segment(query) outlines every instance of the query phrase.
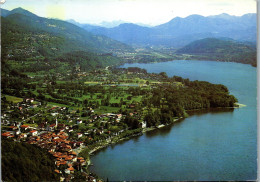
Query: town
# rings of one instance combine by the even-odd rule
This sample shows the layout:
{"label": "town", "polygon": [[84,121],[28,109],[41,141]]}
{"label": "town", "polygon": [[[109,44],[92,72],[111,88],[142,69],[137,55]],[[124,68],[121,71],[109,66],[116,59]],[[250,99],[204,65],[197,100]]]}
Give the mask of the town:
{"label": "town", "polygon": [[[82,172],[83,175],[85,175],[87,180],[92,181],[96,181],[96,178],[86,173],[87,167],[90,163],[89,158],[85,159],[79,153],[85,148],[87,148],[86,141],[90,141],[97,137],[94,135],[105,136],[106,141],[111,141],[112,136],[116,136],[125,131],[125,130],[116,131],[115,129],[113,133],[111,131],[105,130],[103,126],[92,127],[92,129],[87,130],[81,129],[87,124],[84,121],[76,117],[70,117],[71,113],[69,112],[67,107],[60,107],[56,106],[51,108],[45,108],[52,117],[49,122],[45,121],[37,125],[32,118],[41,118],[44,114],[40,112],[32,115],[26,113],[35,108],[43,108],[40,102],[35,102],[33,98],[27,98],[23,101],[17,103],[9,108],[11,110],[19,110],[18,114],[24,115],[21,122],[10,122],[9,120],[12,116],[13,112],[7,112],[2,115],[2,137],[6,138],[10,138],[18,142],[26,142],[30,144],[34,144],[45,149],[56,158],[54,162],[56,166],[55,172],[61,175],[60,177],[61,181],[66,180],[66,181],[72,179],[75,170]],[[93,109],[89,107],[88,113],[91,114],[91,118],[90,123],[94,123],[98,120],[105,124],[113,125],[113,123],[120,123],[123,115],[119,114],[108,113],[100,115],[95,115]],[[68,118],[68,124],[58,123],[58,118],[66,114]],[[146,128],[145,123],[141,127]]]}

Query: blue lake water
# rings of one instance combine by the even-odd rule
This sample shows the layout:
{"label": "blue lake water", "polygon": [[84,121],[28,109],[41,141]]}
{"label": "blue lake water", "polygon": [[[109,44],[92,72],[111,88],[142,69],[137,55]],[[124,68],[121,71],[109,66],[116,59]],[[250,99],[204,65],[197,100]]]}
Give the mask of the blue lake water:
{"label": "blue lake water", "polygon": [[229,110],[200,111],[196,113],[176,124],[146,133],[141,136],[106,148],[96,153],[91,159],[94,165],[89,169],[102,178],[111,180],[141,180],[139,181],[152,180],[156,181],[163,180],[206,180],[210,181],[215,180],[254,180],[257,176],[257,127],[256,98],[257,94],[256,75],[256,68],[249,65],[225,62],[203,61],[191,61],[179,60],[179,61],[145,64],[126,64],[121,67],[139,67],[155,73],[165,72],[170,76],[176,75],[193,80],[202,80],[226,85],[232,94],[238,98],[239,102],[248,106],[237,109]]}

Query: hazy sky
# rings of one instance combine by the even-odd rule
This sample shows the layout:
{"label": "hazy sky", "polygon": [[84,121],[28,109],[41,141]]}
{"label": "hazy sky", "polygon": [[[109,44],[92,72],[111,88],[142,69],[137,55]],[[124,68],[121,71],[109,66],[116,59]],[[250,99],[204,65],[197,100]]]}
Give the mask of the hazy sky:
{"label": "hazy sky", "polygon": [[177,16],[184,17],[194,14],[199,14],[204,16],[221,14],[222,13],[226,13],[233,15],[240,16],[247,13],[256,13],[256,0],[6,0],[5,4],[0,7],[10,10],[19,7],[26,9],[40,16],[44,17],[57,18],[65,20],[69,19],[73,19],[81,23],[88,23],[97,24],[103,21],[123,20],[127,22],[140,23],[155,25],[161,24],[166,22]]}

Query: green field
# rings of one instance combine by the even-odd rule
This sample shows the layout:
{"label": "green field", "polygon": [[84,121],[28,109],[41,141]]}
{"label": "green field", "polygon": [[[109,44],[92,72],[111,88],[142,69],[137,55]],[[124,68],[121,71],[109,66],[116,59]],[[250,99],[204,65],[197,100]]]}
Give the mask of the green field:
{"label": "green field", "polygon": [[18,97],[6,95],[4,95],[1,97],[6,97],[6,100],[10,102],[16,103],[24,101],[23,100],[23,99]]}

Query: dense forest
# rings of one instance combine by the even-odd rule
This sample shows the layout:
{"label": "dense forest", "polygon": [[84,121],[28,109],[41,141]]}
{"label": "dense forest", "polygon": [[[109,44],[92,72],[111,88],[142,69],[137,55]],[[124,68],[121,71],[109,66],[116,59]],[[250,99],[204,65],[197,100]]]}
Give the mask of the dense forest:
{"label": "dense forest", "polygon": [[228,89],[223,85],[217,84],[213,84],[203,81],[190,81],[187,79],[183,79],[180,77],[174,77],[172,79],[177,79],[182,82],[183,82],[185,86],[176,88],[175,86],[169,85],[165,85],[152,90],[152,97],[147,100],[145,100],[146,104],[150,104],[157,108],[154,112],[150,109],[148,113],[144,119],[147,122],[148,126],[154,126],[160,124],[165,124],[173,122],[173,117],[186,117],[187,115],[186,111],[188,110],[213,108],[220,107],[234,107],[237,100],[233,95],[229,95]]}
{"label": "dense forest", "polygon": [[25,182],[30,181],[34,182],[39,181],[58,181],[59,179],[58,175],[56,175],[54,171],[55,167],[53,159],[51,155],[46,151],[34,145],[31,145],[26,143],[22,143],[14,142],[11,140],[2,138],[1,142],[2,158],[1,156],[2,163],[1,161],[2,171],[2,181],[10,181],[14,182],[19,181],[23,181]]}
{"label": "dense forest", "polygon": [[115,64],[119,63],[120,60],[112,55],[113,54],[98,54],[82,51],[75,51],[63,55],[55,59],[57,60],[57,61],[69,63],[70,67],[74,67],[73,73],[78,65],[78,70],[83,71],[89,71],[96,68],[103,68],[106,66],[110,66],[111,64]]}

